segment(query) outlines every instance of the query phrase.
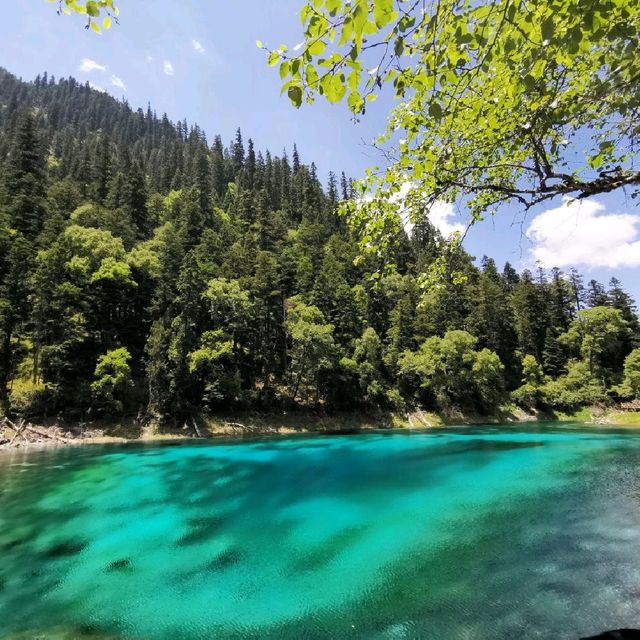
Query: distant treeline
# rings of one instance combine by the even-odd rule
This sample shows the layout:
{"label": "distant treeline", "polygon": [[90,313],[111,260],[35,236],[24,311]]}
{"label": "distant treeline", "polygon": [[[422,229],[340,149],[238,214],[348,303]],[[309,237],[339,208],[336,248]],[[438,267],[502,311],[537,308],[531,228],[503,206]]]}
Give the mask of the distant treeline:
{"label": "distant treeline", "polygon": [[500,272],[492,259],[484,257],[479,269],[463,250],[454,254],[449,263],[455,275],[425,293],[418,280],[440,254],[440,236],[426,218],[395,242],[390,257],[398,272],[376,280],[368,276],[377,265],[355,261],[359,250],[344,221],[334,214],[339,201],[353,196],[350,179],[331,173],[324,187],[313,164],[303,164],[296,149],[278,156],[259,152],[239,131],[228,146],[217,136],[210,143],[201,128],[128,106],[71,78],[57,81],[45,74],[27,83],[0,69],[0,408],[23,415],[112,416],[138,412],[178,420],[197,412],[247,408],[268,411],[294,406],[356,410],[459,407],[489,413],[510,398],[527,407],[570,407],[638,395],[640,388],[640,328],[634,302],[614,278],[606,288],[595,280],[585,283],[578,271],[516,272],[508,262]]}

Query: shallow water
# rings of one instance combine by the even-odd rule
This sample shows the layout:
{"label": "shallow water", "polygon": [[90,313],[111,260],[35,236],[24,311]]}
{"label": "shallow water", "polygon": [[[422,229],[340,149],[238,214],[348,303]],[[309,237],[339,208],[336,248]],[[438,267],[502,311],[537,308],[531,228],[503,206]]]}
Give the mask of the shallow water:
{"label": "shallow water", "polygon": [[169,639],[182,638],[456,638],[575,638],[611,628],[640,626],[640,432],[531,425],[523,427],[451,429],[432,432],[392,433],[166,445],[95,446],[0,456],[0,637],[80,638],[89,637]]}

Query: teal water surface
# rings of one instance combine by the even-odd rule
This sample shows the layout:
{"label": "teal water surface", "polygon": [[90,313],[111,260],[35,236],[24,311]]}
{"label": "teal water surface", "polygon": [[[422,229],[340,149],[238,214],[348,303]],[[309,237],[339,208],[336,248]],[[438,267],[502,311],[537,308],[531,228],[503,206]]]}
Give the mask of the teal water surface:
{"label": "teal water surface", "polygon": [[611,628],[640,626],[640,432],[532,425],[524,427],[472,428],[433,431],[160,445],[99,446],[0,455],[0,637],[5,638],[349,638],[437,638],[441,639],[576,638]]}

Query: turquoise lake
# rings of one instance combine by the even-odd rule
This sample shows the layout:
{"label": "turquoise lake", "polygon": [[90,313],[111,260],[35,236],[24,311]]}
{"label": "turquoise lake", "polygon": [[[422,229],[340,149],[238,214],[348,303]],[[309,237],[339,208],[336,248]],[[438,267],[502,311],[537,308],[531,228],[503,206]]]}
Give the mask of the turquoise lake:
{"label": "turquoise lake", "polygon": [[640,431],[535,425],[461,428],[423,432],[379,432],[346,436],[311,436],[243,441],[199,441],[157,445],[94,446],[0,455],[0,638],[126,638],[141,639],[262,638],[417,638],[452,639],[576,638],[619,627],[640,627]]}

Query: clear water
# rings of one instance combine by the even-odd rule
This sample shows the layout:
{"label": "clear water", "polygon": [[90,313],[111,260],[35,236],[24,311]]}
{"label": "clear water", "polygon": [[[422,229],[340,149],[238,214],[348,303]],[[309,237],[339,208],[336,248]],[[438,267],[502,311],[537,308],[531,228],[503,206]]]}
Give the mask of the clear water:
{"label": "clear water", "polygon": [[601,432],[588,428],[528,426],[522,427],[455,429],[423,433],[395,433],[150,446],[99,446],[0,455],[0,637],[19,638],[381,638],[495,639],[518,638],[576,638],[611,628],[640,626],[640,432]]}

